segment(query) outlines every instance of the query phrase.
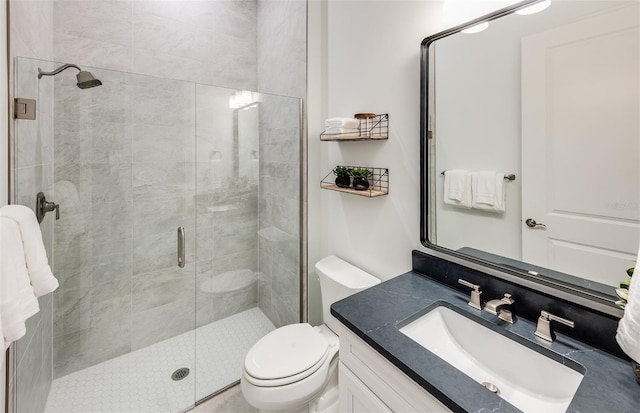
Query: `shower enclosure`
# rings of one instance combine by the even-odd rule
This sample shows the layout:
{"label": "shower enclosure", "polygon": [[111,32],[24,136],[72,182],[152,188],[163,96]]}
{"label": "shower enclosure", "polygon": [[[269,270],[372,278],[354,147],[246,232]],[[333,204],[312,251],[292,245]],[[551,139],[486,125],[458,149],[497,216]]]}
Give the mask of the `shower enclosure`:
{"label": "shower enclosure", "polygon": [[[96,68],[87,68],[103,85],[84,90],[78,88],[71,71],[38,79],[38,70],[51,71],[62,63],[22,58],[15,61],[16,97],[36,99],[36,120],[15,120],[14,202],[35,207],[34,182],[46,181],[43,191],[48,200],[59,205],[60,220],[47,213],[41,226],[53,270],[61,285],[56,292],[40,299],[41,313],[29,320],[27,336],[17,342],[14,349],[15,412],[179,412],[240,380],[244,355],[257,340],[276,327],[300,321],[300,221],[300,158],[301,132],[299,99],[257,93]],[[184,242],[183,265],[178,266],[179,243]]]}

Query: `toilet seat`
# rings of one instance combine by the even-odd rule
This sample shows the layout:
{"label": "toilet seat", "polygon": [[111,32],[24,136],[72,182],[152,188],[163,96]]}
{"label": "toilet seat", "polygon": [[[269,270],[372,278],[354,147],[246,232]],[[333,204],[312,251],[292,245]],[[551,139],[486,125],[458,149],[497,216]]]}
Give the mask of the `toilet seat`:
{"label": "toilet seat", "polygon": [[254,385],[262,387],[273,387],[282,386],[302,380],[316,372],[326,363],[329,356],[335,354],[334,349],[320,331],[307,323],[301,323],[281,327],[269,333],[254,345],[245,358],[244,368],[246,380]]}

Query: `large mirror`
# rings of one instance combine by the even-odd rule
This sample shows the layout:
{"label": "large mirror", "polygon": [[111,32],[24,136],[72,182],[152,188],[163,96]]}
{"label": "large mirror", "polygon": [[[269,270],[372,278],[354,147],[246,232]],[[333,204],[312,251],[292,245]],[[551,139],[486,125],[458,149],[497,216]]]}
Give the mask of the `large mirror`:
{"label": "large mirror", "polygon": [[[422,244],[438,252],[488,266],[520,279],[586,297],[615,308],[615,288],[626,276],[626,269],[634,266],[640,240],[640,9],[639,1],[552,0],[550,5],[538,13],[528,14],[532,3],[540,8],[549,1],[532,1],[520,3],[425,39],[422,52]],[[478,32],[481,22],[488,22],[488,27]]]}

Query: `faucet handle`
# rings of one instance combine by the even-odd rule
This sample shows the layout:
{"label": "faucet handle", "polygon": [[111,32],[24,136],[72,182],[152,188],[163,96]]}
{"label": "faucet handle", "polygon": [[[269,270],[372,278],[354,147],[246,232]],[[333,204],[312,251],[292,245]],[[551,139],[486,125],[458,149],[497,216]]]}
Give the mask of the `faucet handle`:
{"label": "faucet handle", "polygon": [[536,330],[534,334],[539,337],[547,341],[552,342],[555,340],[555,334],[551,326],[551,321],[559,322],[569,327],[574,328],[575,324],[573,321],[557,316],[546,311],[542,310],[538,321]]}
{"label": "faucet handle", "polygon": [[468,305],[479,310],[482,310],[482,306],[480,298],[481,294],[480,286],[469,282],[463,279],[458,279],[458,283],[463,285],[472,289]]}

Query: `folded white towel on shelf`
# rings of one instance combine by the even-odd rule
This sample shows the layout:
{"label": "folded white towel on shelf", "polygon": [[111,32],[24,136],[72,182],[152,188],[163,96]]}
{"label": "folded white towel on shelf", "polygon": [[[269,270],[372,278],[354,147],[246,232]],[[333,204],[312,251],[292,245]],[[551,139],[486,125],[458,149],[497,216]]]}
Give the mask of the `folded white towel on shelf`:
{"label": "folded white towel on shelf", "polygon": [[325,133],[328,134],[346,134],[344,133],[353,134],[359,134],[359,129],[347,128],[341,128],[331,127],[325,129]]}
{"label": "folded white towel on shelf", "polygon": [[30,208],[20,205],[7,205],[0,208],[0,216],[10,218],[17,222],[20,230],[24,252],[24,256],[30,281],[37,298],[53,291],[57,288],[59,284],[57,280],[53,275],[50,267],[48,263],[47,254],[45,249],[39,224],[34,213]]}
{"label": "folded white towel on shelf", "polygon": [[471,176],[467,170],[447,170],[444,174],[444,202],[447,204],[463,208],[472,208]]}
{"label": "folded white towel on shelf", "polygon": [[471,175],[472,207],[474,208],[497,213],[505,212],[506,208],[505,192],[505,185],[504,174],[491,171],[472,172]]}
{"label": "folded white towel on shelf", "polygon": [[325,128],[342,128],[355,129],[359,128],[360,124],[358,119],[353,118],[341,117],[337,117],[333,118],[325,119]]}
{"label": "folded white towel on shelf", "polygon": [[26,265],[20,230],[17,222],[11,218],[0,216],[0,321],[3,343],[5,350],[13,341],[17,340],[26,334],[25,320],[39,311],[39,305],[30,282]]}
{"label": "folded white towel on shelf", "polygon": [[629,294],[623,316],[619,322],[616,336],[616,340],[624,352],[636,362],[640,363],[640,251],[639,251],[637,260],[629,290]]}

